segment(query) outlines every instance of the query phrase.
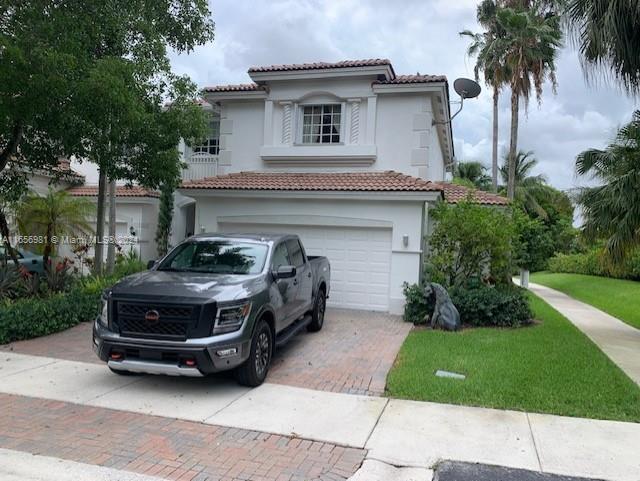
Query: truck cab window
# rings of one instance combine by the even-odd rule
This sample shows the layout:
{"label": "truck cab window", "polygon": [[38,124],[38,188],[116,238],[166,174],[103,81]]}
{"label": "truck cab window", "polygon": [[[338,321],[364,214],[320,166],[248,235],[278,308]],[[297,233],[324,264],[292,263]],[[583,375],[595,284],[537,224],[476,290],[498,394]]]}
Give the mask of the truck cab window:
{"label": "truck cab window", "polygon": [[289,259],[289,255],[286,244],[283,242],[278,245],[275,249],[273,254],[272,263],[272,269],[275,270],[282,266],[291,265],[291,261]]}
{"label": "truck cab window", "polygon": [[292,264],[296,267],[300,267],[304,265],[304,257],[301,246],[299,241],[295,239],[291,239],[286,241],[289,252],[291,259]]}

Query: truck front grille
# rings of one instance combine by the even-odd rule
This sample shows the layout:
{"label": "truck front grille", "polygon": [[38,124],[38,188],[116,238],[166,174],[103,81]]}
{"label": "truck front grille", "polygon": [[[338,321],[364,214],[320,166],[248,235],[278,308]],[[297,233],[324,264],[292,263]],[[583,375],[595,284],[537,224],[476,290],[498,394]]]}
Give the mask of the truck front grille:
{"label": "truck front grille", "polygon": [[[199,310],[196,306],[180,305],[163,305],[159,304],[116,301],[116,321],[122,335],[134,337],[147,337],[178,340],[183,340],[187,338],[190,327],[194,326],[197,322]],[[151,310],[157,312],[157,319],[148,320],[148,314]]]}

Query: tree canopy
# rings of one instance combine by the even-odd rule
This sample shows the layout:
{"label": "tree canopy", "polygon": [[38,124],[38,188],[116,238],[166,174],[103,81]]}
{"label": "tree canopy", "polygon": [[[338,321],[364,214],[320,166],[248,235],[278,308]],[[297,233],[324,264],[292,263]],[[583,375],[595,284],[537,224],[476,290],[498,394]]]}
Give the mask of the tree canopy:
{"label": "tree canopy", "polygon": [[614,262],[620,263],[631,250],[640,246],[640,175],[640,111],[635,111],[631,122],[620,129],[612,143],[604,150],[590,149],[581,153],[576,160],[576,170],[579,175],[588,176],[599,182],[599,186],[582,188],[578,196],[578,203],[581,207],[584,220],[583,229],[588,239],[606,239],[606,248]]}

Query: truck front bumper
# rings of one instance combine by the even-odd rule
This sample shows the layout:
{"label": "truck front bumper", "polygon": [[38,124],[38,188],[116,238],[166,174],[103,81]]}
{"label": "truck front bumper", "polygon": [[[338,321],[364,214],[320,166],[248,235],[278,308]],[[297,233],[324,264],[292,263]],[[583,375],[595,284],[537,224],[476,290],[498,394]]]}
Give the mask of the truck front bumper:
{"label": "truck front bumper", "polygon": [[246,361],[250,351],[250,336],[243,336],[244,328],[235,333],[196,339],[190,339],[184,342],[124,337],[109,330],[95,320],[93,328],[93,349],[99,358],[107,363],[111,369],[143,373],[195,377],[233,369]]}

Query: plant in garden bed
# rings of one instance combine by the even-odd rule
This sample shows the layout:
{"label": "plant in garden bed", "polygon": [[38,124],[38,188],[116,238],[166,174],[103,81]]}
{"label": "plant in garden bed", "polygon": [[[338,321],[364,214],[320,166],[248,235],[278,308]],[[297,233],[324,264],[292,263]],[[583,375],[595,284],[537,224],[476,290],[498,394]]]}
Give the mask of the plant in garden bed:
{"label": "plant in garden bed", "polygon": [[[430,264],[425,278],[442,284],[448,289],[452,301],[459,311],[462,323],[471,326],[517,326],[529,323],[531,316],[523,291],[511,285],[510,277],[514,254],[519,245],[519,221],[513,220],[526,216],[508,211],[485,207],[466,201],[456,205],[440,204],[433,213],[438,224],[429,240],[430,250]],[[417,324],[423,322],[425,315],[431,314],[433,300],[424,298],[424,285],[404,285],[404,294],[406,299],[404,319]]]}
{"label": "plant in garden bed", "polygon": [[515,227],[509,212],[479,205],[467,200],[455,205],[442,203],[432,212],[437,223],[433,233],[429,239],[431,280],[438,282],[448,287],[457,287],[463,285],[468,279],[479,278],[491,282],[506,282],[510,275],[512,245],[515,237]]}
{"label": "plant in garden bed", "polygon": [[132,254],[121,258],[118,264],[117,273],[111,276],[90,276],[85,278],[74,276],[71,269],[72,263],[65,259],[50,269],[44,278],[30,274],[19,275],[12,265],[0,270],[0,344],[51,334],[71,327],[86,321],[93,321],[99,312],[101,295],[104,289],[112,285],[125,275],[145,269],[143,263]]}

